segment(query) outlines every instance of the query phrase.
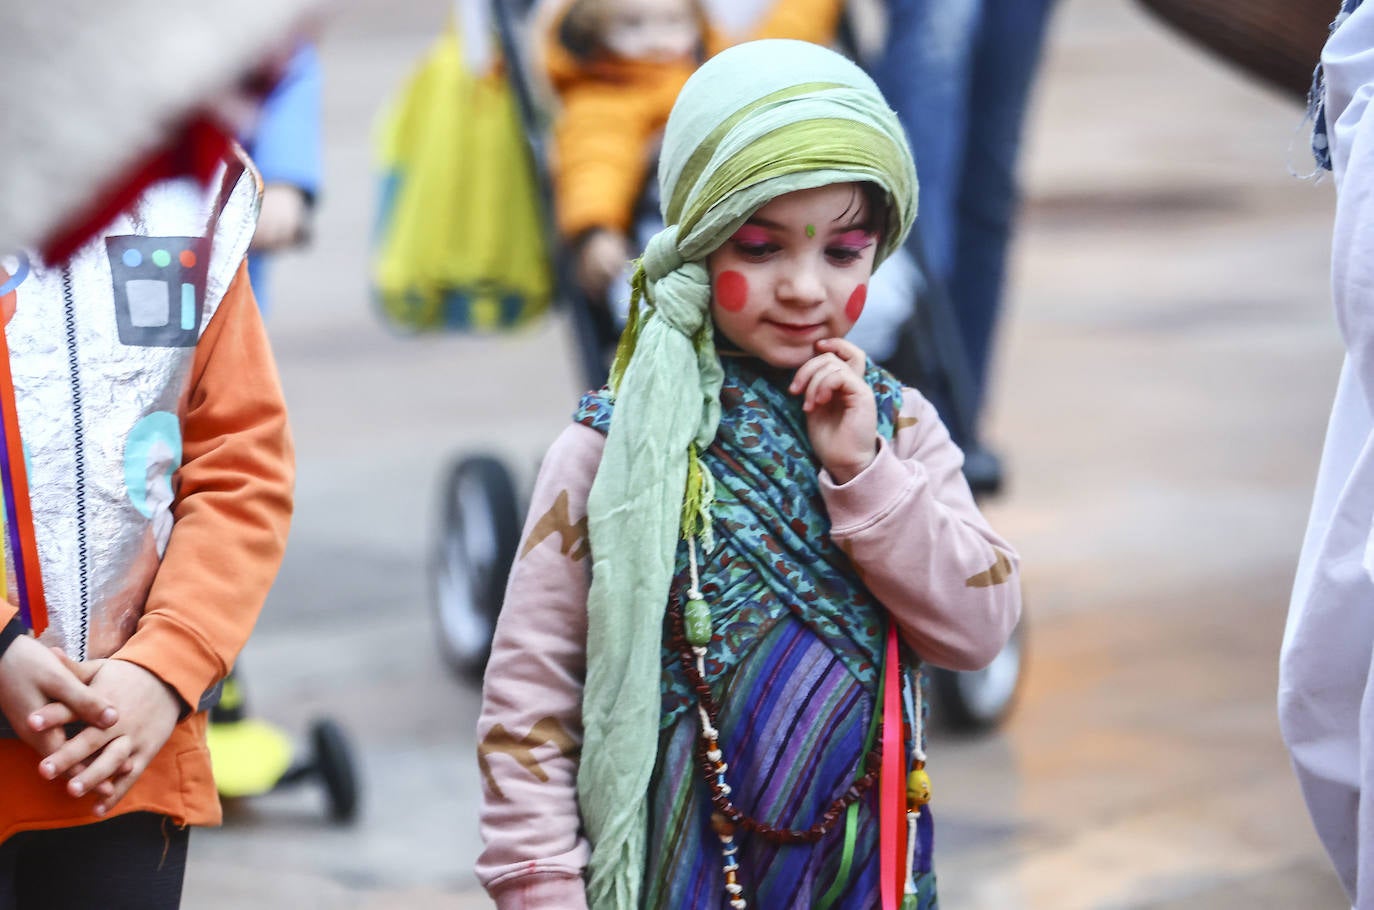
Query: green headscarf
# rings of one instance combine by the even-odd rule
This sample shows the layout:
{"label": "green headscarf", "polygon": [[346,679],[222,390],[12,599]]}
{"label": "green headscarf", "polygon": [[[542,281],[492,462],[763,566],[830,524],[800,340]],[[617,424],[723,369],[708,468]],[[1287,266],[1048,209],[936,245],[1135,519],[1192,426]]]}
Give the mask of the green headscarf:
{"label": "green headscarf", "polygon": [[871,79],[849,60],[822,47],[798,41],[768,40],[737,45],[706,62],[686,83],[667,122],[658,171],[665,228],[650,241],[636,271],[633,309],[611,372],[616,404],[587,508],[593,565],[588,605],[587,668],[583,701],[584,740],[578,777],[579,808],[592,846],[587,896],[592,910],[638,910],[645,862],[646,796],[657,754],[662,625],[678,544],[685,536],[709,533],[710,477],[695,456],[713,440],[720,412],[721,366],[714,346],[706,256],[719,247],[762,205],[788,192],[844,182],[873,182],[886,191],[888,217],[877,253],[879,262],[901,245],[914,219],[917,186],[914,165],[902,128]]}

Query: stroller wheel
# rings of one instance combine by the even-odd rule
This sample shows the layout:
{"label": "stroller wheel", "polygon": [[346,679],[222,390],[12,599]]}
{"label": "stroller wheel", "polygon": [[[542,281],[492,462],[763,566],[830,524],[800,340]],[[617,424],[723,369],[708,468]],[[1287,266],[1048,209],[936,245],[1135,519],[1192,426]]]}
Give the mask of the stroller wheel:
{"label": "stroller wheel", "polygon": [[482,455],[460,458],[451,468],[444,486],[442,525],[431,567],[432,602],[438,628],[440,652],[453,671],[468,679],[480,679],[487,660],[509,570],[519,541],[519,517],[513,481],[507,469],[497,458]]}
{"label": "stroller wheel", "polygon": [[322,719],[315,722],[310,731],[314,753],[314,766],[322,778],[328,799],[331,818],[340,823],[351,823],[356,816],[359,795],[351,748],[343,731],[334,721]]}
{"label": "stroller wheel", "polygon": [[1023,618],[1002,650],[987,667],[976,671],[952,671],[941,668],[932,668],[931,677],[934,712],[949,729],[960,732],[981,732],[997,726],[1010,713],[1020,688],[1025,658],[1025,622]]}

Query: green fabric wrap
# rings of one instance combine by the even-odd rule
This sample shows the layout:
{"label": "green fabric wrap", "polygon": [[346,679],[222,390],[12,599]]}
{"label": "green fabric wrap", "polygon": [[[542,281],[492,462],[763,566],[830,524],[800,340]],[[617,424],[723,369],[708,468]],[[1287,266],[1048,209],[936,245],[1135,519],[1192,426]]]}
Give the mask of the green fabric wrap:
{"label": "green fabric wrap", "polygon": [[[587,894],[591,910],[639,910],[647,823],[645,800],[657,753],[661,626],[677,548],[698,507],[709,507],[710,477],[701,477],[691,451],[708,447],[716,432],[722,376],[710,318],[711,282],[704,260],[762,205],[790,191],[863,180],[881,185],[888,197],[888,219],[876,254],[879,262],[902,244],[915,217],[916,179],[912,158],[899,123],[872,81],[857,66],[832,51],[800,41],[770,40],[741,44],[712,58],[687,81],[668,120],[658,171],[666,228],[650,241],[635,276],[635,300],[611,376],[616,402],[602,459],[587,502],[593,574],[588,600],[587,668],[583,704],[584,739],[578,776],[579,806],[592,849]],[[695,472],[706,500],[683,509],[689,471]]]}

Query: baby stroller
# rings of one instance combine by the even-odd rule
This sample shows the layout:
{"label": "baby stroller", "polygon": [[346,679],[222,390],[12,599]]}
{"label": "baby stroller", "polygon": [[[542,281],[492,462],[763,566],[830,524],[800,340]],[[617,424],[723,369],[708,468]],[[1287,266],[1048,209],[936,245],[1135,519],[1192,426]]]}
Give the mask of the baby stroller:
{"label": "baby stroller", "polygon": [[[429,565],[432,600],[441,652],[446,662],[462,679],[481,680],[508,575],[519,541],[523,511],[511,472],[499,458],[483,453],[467,453],[454,458],[442,482],[439,528]],[[965,474],[976,496],[995,495],[1002,486],[1001,464],[979,444],[970,406],[968,369],[950,304],[939,288],[926,281],[914,306],[914,315],[902,326],[894,353],[883,364],[905,381],[942,404],[942,416],[966,451]],[[1022,678],[1025,642],[1024,621],[989,668],[973,672],[931,670],[934,711],[950,729],[972,732],[993,728],[1010,712]],[[602,386],[619,329],[607,305],[586,298],[572,279],[571,257],[565,249],[553,256],[559,304],[567,308],[586,389]],[[546,206],[553,195],[544,150],[544,132],[509,0],[489,0],[506,69],[519,107],[531,160]],[[657,216],[656,179],[650,177],[639,208],[648,215]],[[909,249],[919,272],[927,276],[919,239],[914,235]],[[549,249],[560,250],[549,226]]]}

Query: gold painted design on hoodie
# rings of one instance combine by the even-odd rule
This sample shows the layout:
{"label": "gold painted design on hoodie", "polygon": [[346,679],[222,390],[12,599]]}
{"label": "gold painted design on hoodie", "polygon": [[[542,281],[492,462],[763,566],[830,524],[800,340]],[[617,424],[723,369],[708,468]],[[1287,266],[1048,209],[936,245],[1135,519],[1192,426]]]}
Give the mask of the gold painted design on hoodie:
{"label": "gold painted design on hoodie", "polygon": [[506,798],[497,782],[490,765],[489,756],[493,754],[505,754],[513,758],[540,781],[547,782],[549,777],[540,760],[534,756],[534,749],[544,745],[556,745],[560,757],[570,756],[579,751],[579,745],[554,716],[548,716],[537,722],[524,737],[517,738],[500,724],[494,725],[484,738],[478,749],[479,767],[484,780],[498,799]]}
{"label": "gold painted design on hoodie", "polygon": [[995,550],[997,558],[993,565],[987,570],[971,577],[966,580],[966,587],[976,588],[981,587],[991,587],[1002,583],[1009,579],[1013,571],[1013,566],[1007,555],[999,550]]}
{"label": "gold painted design on hoodie", "polygon": [[568,490],[559,493],[550,509],[541,517],[531,530],[520,554],[522,558],[551,535],[558,534],[560,538],[560,551],[575,561],[580,561],[589,554],[588,525],[586,516],[574,523],[570,515]]}

